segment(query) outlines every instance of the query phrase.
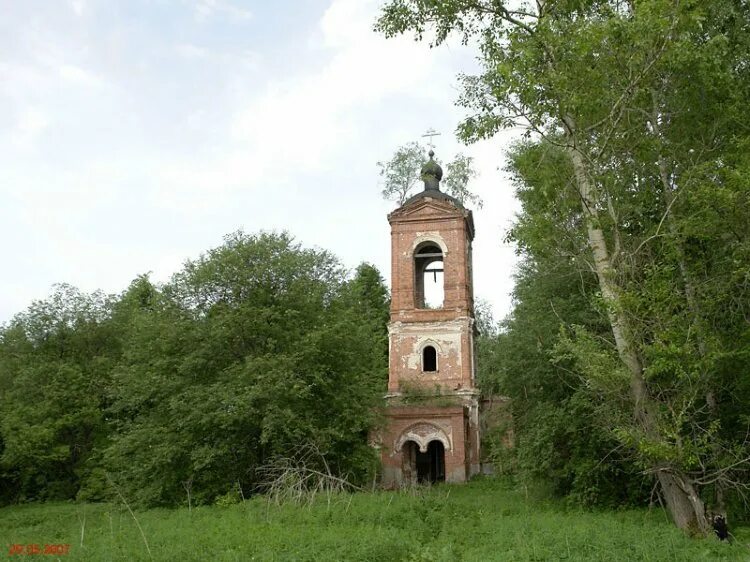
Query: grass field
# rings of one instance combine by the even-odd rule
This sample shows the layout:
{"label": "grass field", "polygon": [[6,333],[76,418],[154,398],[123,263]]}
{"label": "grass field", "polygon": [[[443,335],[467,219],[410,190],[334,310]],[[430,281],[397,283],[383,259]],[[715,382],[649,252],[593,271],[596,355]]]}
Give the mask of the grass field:
{"label": "grass field", "polygon": [[701,540],[689,539],[667,522],[663,512],[642,510],[593,512],[565,509],[561,503],[530,498],[522,491],[495,480],[479,480],[463,486],[441,486],[409,492],[382,492],[320,497],[312,506],[273,506],[259,498],[226,507],[207,507],[135,511],[134,518],[125,506],[101,504],[55,504],[14,506],[0,509],[0,543],[5,543],[3,555],[11,559],[29,559],[25,554],[8,556],[12,545],[44,544],[70,544],[67,555],[37,555],[34,559],[61,560],[171,560],[178,561],[239,560],[402,560],[425,561],[482,560],[535,561],[558,560],[661,560],[674,561],[715,560],[750,560],[750,529],[733,529],[738,541],[731,545],[712,539]]}

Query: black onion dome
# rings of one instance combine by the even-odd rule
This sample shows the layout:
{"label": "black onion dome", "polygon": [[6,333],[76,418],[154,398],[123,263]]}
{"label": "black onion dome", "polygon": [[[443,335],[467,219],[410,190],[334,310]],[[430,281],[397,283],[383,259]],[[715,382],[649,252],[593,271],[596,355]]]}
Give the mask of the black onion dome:
{"label": "black onion dome", "polygon": [[443,176],[443,171],[439,164],[434,159],[434,150],[429,150],[429,161],[422,166],[421,171],[421,177],[425,184],[425,189],[432,189],[439,190],[439,183]]}

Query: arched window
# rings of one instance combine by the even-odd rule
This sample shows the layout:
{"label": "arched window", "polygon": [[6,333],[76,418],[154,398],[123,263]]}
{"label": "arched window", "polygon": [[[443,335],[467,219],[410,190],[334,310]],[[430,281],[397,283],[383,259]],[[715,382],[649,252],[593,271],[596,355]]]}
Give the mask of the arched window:
{"label": "arched window", "polygon": [[444,270],[442,249],[431,242],[429,242],[418,248],[415,254],[415,307],[420,308],[442,308],[444,299]]}
{"label": "arched window", "polygon": [[436,350],[433,346],[427,345],[423,350],[422,364],[422,368],[423,372],[437,372],[437,355]]}

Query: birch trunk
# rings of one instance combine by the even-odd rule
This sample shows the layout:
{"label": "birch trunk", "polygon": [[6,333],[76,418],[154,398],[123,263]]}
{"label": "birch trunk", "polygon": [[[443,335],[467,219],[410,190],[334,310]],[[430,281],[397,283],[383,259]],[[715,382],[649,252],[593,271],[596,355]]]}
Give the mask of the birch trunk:
{"label": "birch trunk", "polygon": [[[643,375],[643,366],[632,334],[620,306],[619,291],[614,278],[614,273],[604,232],[601,226],[597,205],[597,193],[582,154],[575,143],[575,124],[571,118],[566,118],[565,123],[568,133],[568,151],[573,167],[586,225],[588,239],[602,296],[608,304],[608,316],[619,357],[629,370],[631,396],[634,403],[634,418],[646,435],[657,440],[660,436],[647,387]],[[704,505],[689,479],[671,466],[655,466],[651,469],[656,473],[667,508],[677,526],[683,530],[705,534],[708,530]]]}

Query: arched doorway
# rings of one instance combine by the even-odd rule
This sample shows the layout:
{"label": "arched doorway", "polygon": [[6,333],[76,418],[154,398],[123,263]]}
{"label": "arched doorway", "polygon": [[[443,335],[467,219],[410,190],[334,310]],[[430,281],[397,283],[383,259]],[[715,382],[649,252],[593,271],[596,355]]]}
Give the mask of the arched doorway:
{"label": "arched doorway", "polygon": [[414,483],[430,483],[445,482],[445,449],[443,443],[436,440],[430,441],[425,452],[420,451],[419,445],[415,442],[410,440],[404,443],[402,450],[403,458],[403,474],[405,482]]}

